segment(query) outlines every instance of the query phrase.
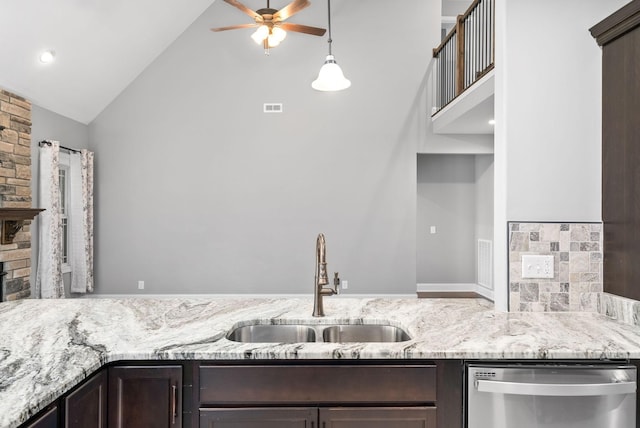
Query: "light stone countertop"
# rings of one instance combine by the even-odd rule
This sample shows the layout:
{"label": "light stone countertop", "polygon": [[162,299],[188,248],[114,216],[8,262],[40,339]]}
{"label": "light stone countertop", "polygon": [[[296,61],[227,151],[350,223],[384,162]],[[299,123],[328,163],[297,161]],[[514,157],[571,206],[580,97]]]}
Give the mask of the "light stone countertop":
{"label": "light stone countertop", "polygon": [[[221,297],[206,299],[148,299],[144,298],[114,299],[27,300],[0,303],[0,427],[16,427],[106,363],[122,360],[242,359],[617,359],[640,358],[640,328],[614,321],[602,315],[590,313],[502,313],[493,311],[493,305],[483,299],[381,299],[329,298],[324,299],[326,318],[312,318],[313,298],[289,298],[267,299]],[[233,326],[254,323],[346,324],[387,323],[404,328],[413,340],[397,343],[363,343],[245,344],[228,341],[224,336]]]}

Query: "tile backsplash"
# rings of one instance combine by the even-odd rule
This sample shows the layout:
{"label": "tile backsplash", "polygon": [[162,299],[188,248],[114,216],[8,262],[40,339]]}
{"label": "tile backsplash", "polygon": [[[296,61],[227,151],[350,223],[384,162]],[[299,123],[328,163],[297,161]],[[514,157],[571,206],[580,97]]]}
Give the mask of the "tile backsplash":
{"label": "tile backsplash", "polygon": [[[602,223],[553,223],[509,222],[509,311],[524,311],[544,312],[549,311],[575,311],[598,312],[598,296],[603,292],[602,275]],[[522,278],[522,255],[554,255],[554,277],[547,279]]]}

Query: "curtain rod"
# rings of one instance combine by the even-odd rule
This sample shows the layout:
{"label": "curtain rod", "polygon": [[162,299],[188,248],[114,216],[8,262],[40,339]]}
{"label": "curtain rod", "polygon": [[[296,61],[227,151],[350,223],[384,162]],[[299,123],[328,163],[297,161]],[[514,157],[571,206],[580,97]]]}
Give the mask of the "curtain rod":
{"label": "curtain rod", "polygon": [[[81,150],[70,148],[60,145],[60,148],[72,152],[77,153],[81,153]],[[38,143],[41,148],[43,145],[47,145],[51,146],[53,144],[49,141],[47,140],[43,140]]]}

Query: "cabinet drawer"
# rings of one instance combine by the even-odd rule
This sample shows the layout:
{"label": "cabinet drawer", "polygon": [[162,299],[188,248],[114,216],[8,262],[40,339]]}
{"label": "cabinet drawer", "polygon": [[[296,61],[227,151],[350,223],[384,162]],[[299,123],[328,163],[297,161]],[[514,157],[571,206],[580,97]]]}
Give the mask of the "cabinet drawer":
{"label": "cabinet drawer", "polygon": [[289,365],[233,366],[222,366],[202,365],[200,369],[200,401],[202,405],[264,404],[353,403],[374,403],[378,404],[397,403],[429,403],[436,401],[436,369],[434,365],[378,365],[372,366],[336,365]]}
{"label": "cabinet drawer", "polygon": [[283,407],[279,408],[260,408],[200,409],[200,428],[306,428],[313,427],[317,420],[318,414],[318,408],[290,408]]}

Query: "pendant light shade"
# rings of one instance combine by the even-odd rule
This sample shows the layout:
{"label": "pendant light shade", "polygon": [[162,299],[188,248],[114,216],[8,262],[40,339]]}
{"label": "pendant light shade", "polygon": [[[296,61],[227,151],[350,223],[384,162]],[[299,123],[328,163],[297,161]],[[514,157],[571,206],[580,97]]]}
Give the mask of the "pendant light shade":
{"label": "pendant light shade", "polygon": [[312,88],[319,91],[338,91],[346,89],[351,86],[351,81],[346,78],[345,77],[342,70],[338,64],[337,64],[333,55],[327,55],[324,65],[321,68],[317,79],[312,82]]}
{"label": "pendant light shade", "polygon": [[346,89],[351,86],[351,81],[345,77],[342,70],[336,61],[332,53],[331,20],[330,0],[327,0],[328,4],[328,35],[329,53],[326,58],[324,64],[320,70],[317,79],[311,83],[312,88],[319,91],[338,91]]}

